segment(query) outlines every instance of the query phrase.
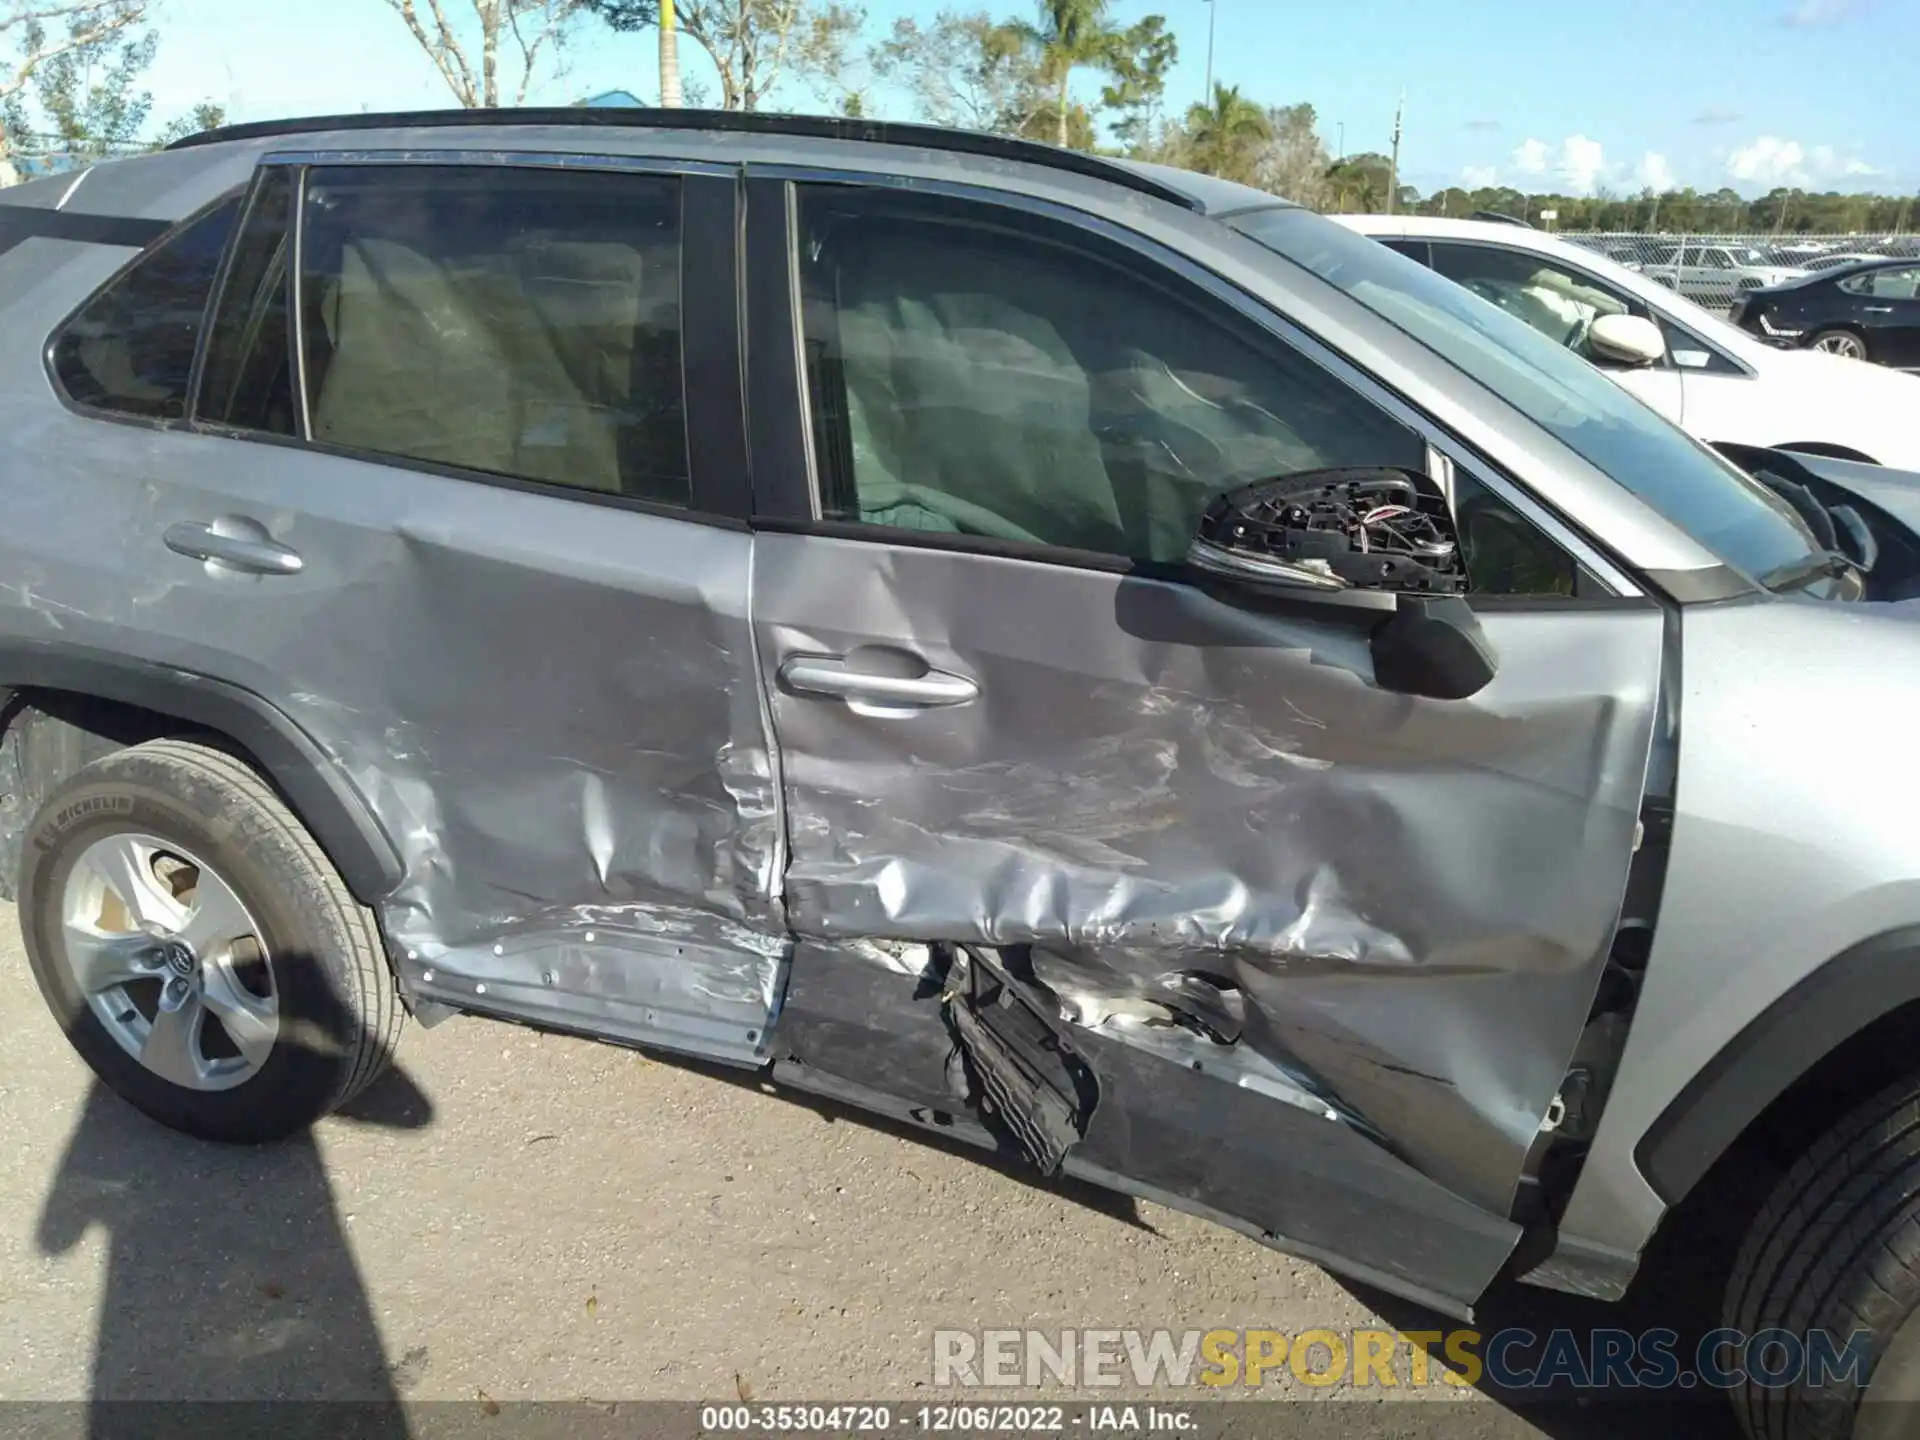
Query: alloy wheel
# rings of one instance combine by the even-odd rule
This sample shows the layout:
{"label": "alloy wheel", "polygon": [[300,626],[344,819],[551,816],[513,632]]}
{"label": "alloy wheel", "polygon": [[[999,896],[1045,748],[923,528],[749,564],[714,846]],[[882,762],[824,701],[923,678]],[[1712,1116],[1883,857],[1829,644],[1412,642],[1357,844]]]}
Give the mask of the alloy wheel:
{"label": "alloy wheel", "polygon": [[169,840],[123,831],[96,841],[81,854],[69,874],[63,895],[61,938],[65,962],[93,1014],[118,1045],[151,1072],[181,1087],[202,1091],[229,1090],[248,1081],[264,1066],[279,1036],[279,999],[269,955],[258,925],[230,884],[203,862]]}

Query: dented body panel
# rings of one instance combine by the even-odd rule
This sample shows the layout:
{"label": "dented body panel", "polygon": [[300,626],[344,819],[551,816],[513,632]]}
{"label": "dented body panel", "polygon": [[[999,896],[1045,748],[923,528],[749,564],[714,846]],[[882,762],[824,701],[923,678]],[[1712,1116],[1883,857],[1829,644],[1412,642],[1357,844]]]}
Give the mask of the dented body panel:
{"label": "dented body panel", "polygon": [[[781,829],[748,620],[752,539],[743,527],[702,523],[282,445],[104,420],[64,406],[43,369],[43,337],[131,257],[127,248],[33,239],[0,255],[0,330],[32,341],[0,347],[0,420],[10,444],[0,479],[0,639],[74,647],[225,683],[266,699],[339,768],[398,857],[404,878],[377,904],[402,982],[414,998],[749,1062],[761,1053],[788,947],[776,899]],[[254,156],[222,150],[170,154],[157,166],[100,166],[81,189],[90,201],[180,219],[247,182]],[[163,543],[170,526],[241,516],[302,557],[296,576],[243,575],[181,557]]]}
{"label": "dented body panel", "polygon": [[[1831,842],[1820,929],[1766,950],[1766,985],[1735,1007],[1716,997],[1741,955],[1690,972],[1724,893],[1754,901],[1742,934],[1784,936],[1794,885],[1741,766],[1714,749],[1746,712],[1707,693],[1772,663],[1771,601],[1674,623],[1683,605],[1750,589],[1695,537],[1394,323],[1203,213],[1269,198],[1228,191],[1190,207],[1040,164],[901,146],[678,130],[593,132],[550,123],[451,130],[378,129],[242,140],[116,165],[0,196],[0,204],[175,222],[245,185],[263,159],[626,167],[683,161],[727,197],[688,245],[714,255],[727,300],[683,321],[736,347],[686,381],[705,417],[690,443],[693,513],[174,423],[122,423],[63,404],[43,363],[47,335],[136,253],[130,244],[38,237],[0,248],[0,640],[112,656],[258,696],[325,758],[391,851],[398,879],[375,905],[404,993],[423,1018],[466,1010],[716,1057],[992,1144],[976,1101],[959,1088],[946,967],[965,945],[1047,998],[1100,1087],[1063,1169],[1188,1208],[1447,1309],[1465,1311],[1522,1237],[1520,1196],[1602,984],[1633,862],[1674,635],[1703,650],[1685,704],[1700,721],[1683,768],[1711,779],[1679,821],[1675,877],[1648,993],[1666,1018],[1635,1022],[1626,1069],[1653,1079],[1616,1090],[1566,1217],[1563,1251],[1631,1257],[1660,1215],[1631,1151],[1662,1103],[1711,1057],[1702,1049],[1844,935],[1861,872],[1881,878],[1886,923],[1916,915],[1906,860],[1879,829]],[[1103,568],[820,528],[801,377],[764,364],[794,333],[787,212],[730,198],[744,173],[762,198],[791,176],[988,192],[1117,233],[1337,375],[1424,440],[1435,476],[1492,479],[1595,580],[1597,601],[1480,605],[1499,675],[1469,701],[1416,700],[1376,685],[1367,637],[1386,605],[1286,603]],[[297,575],[239,575],[168,550],[169,529],[236,518],[302,557]],[[934,709],[865,704],[792,686],[790,666],[824,662],[945,687]],[[1831,653],[1811,605],[1790,626],[1812,662],[1865,664],[1867,642]],[[1713,825],[1745,827],[1756,868],[1730,891]],[[731,237],[772,228],[774,265],[732,270]],[[1802,704],[1781,736],[1810,747],[1827,720]],[[1874,743],[1900,699],[1889,680]]]}
{"label": "dented body panel", "polygon": [[[761,535],[756,563],[759,646],[784,773],[791,852],[785,889],[793,930],[818,939],[886,937],[1048,945],[1056,967],[1094,996],[1166,996],[1182,975],[1209,975],[1245,997],[1244,1047],[1279,1066],[1406,1161],[1491,1211],[1504,1214],[1587,1013],[1614,934],[1644,783],[1661,662],[1661,616],[1653,607],[1484,615],[1503,662],[1498,680],[1470,702],[1421,701],[1373,689],[1363,630],[1316,617],[1257,614],[1189,587],[1100,572],[867,541]],[[976,682],[977,700],[899,717],[782,687],[778,667],[802,655],[908,658]]]}

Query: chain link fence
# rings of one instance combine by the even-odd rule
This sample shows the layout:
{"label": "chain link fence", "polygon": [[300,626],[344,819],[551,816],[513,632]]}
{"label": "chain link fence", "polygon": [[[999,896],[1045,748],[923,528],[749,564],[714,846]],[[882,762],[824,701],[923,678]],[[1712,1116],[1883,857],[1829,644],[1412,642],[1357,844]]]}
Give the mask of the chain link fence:
{"label": "chain link fence", "polygon": [[1865,259],[1895,258],[1920,259],[1920,235],[1759,235],[1751,234],[1667,235],[1561,232],[1562,238],[1591,249],[1670,288],[1701,305],[1717,311],[1729,309],[1740,293]]}

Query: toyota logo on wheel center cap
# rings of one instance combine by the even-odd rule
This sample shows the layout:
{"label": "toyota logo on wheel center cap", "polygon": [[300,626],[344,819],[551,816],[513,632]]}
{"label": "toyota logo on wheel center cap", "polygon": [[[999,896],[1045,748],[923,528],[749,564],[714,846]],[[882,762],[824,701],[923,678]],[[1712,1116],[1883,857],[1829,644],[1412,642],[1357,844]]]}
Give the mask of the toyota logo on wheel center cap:
{"label": "toyota logo on wheel center cap", "polygon": [[183,979],[191,977],[197,969],[197,963],[190,949],[183,944],[175,942],[163,947],[162,957],[167,968],[175,975]]}

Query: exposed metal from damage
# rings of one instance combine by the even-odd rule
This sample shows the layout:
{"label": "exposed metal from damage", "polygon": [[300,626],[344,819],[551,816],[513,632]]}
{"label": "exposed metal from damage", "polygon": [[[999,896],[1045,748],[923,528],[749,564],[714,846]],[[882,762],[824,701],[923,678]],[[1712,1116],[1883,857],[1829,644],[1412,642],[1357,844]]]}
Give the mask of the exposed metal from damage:
{"label": "exposed metal from damage", "polygon": [[[835,941],[905,939],[1041,946],[1075,973],[1078,1004],[1149,999],[1169,974],[1202,973],[1245,1008],[1235,1047],[1260,1057],[1273,1083],[1375,1133],[1404,1161],[1503,1216],[1586,1018],[1617,922],[1647,764],[1662,645],[1660,613],[1649,608],[1489,610],[1482,618],[1502,657],[1499,678],[1469,702],[1427,702],[1375,689],[1362,628],[1226,604],[1186,587],[1009,560],[987,584],[979,556],[762,534],[757,570],[760,637],[789,802],[788,910],[796,933]],[[897,719],[862,715],[843,702],[784,691],[772,666],[792,653],[863,657],[903,652],[980,684],[980,700]]]}

